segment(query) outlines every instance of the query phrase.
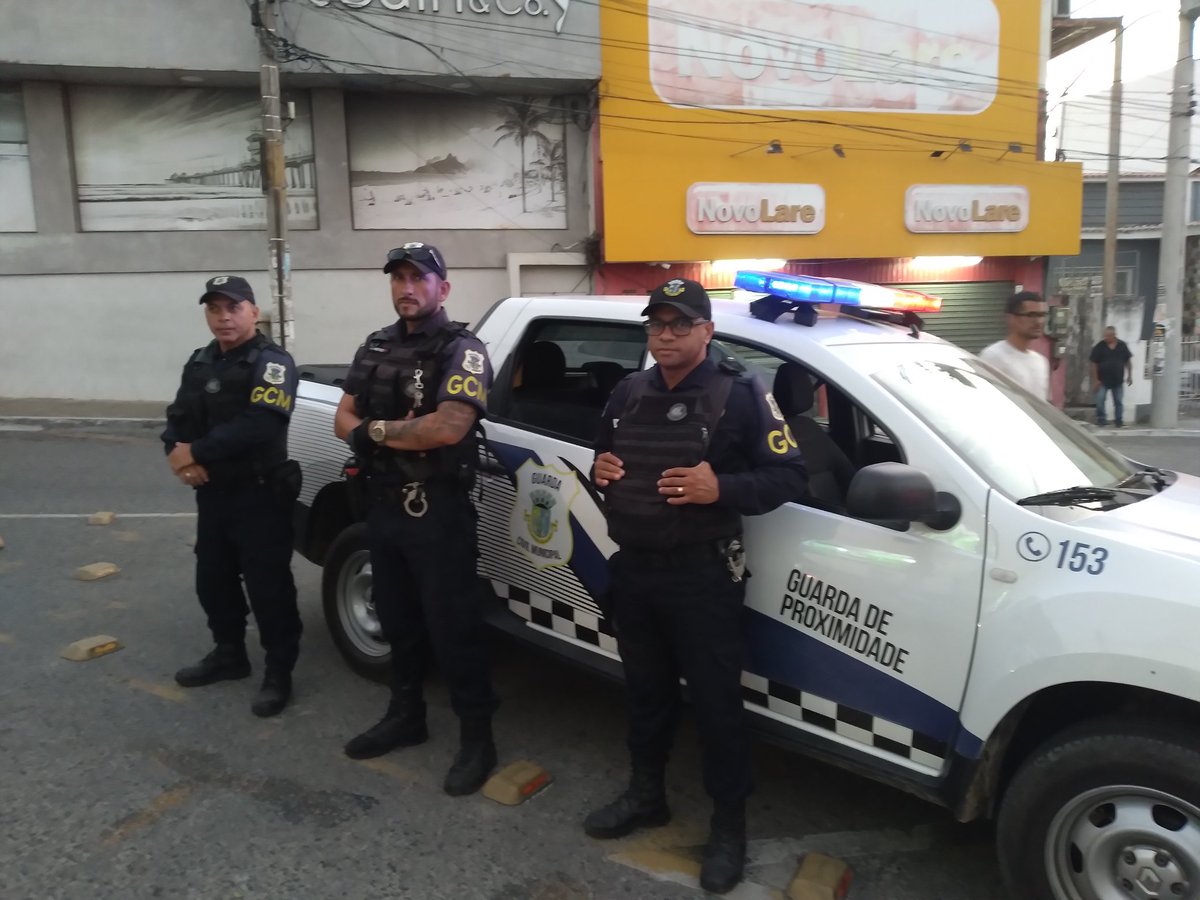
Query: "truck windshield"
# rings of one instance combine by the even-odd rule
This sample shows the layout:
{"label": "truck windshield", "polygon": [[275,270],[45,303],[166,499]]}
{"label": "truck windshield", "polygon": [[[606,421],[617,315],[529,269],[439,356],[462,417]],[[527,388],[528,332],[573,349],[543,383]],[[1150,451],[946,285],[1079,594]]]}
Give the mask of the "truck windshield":
{"label": "truck windshield", "polygon": [[1044,492],[1079,486],[1112,487],[1136,471],[1129,462],[1103,445],[1056,408],[1036,398],[991,371],[976,359],[965,358],[912,361],[875,373],[874,378],[938,434],[991,485],[1014,500]]}

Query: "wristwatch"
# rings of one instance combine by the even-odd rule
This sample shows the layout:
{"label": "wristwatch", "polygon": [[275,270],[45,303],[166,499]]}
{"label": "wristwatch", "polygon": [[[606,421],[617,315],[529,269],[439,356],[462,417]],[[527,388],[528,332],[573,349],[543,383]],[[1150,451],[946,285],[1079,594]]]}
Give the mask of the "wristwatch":
{"label": "wristwatch", "polygon": [[383,444],[386,439],[386,424],[385,420],[373,420],[368,427],[368,434],[371,439],[378,444]]}

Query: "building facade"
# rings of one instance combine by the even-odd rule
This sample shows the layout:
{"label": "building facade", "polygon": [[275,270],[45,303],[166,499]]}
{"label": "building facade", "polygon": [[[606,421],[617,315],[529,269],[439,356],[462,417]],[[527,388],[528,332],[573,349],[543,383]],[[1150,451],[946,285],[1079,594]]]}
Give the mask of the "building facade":
{"label": "building facade", "polygon": [[[1048,290],[1068,303],[1072,310],[1067,395],[1068,401],[1086,406],[1090,401],[1090,379],[1086,358],[1107,325],[1113,325],[1134,354],[1133,380],[1126,402],[1135,407],[1142,420],[1149,416],[1155,360],[1155,322],[1161,315],[1158,296],[1160,243],[1162,237],[1165,178],[1161,171],[1123,172],[1119,186],[1115,286],[1111,299],[1105,303],[1103,277],[1107,189],[1106,176],[1096,172],[1084,174],[1080,252],[1076,255],[1052,257],[1048,272]],[[1188,353],[1196,353],[1200,306],[1200,176],[1194,174],[1190,182],[1187,209],[1187,269],[1184,285],[1182,333]],[[1189,384],[1198,359],[1184,359]]]}
{"label": "building facade", "polygon": [[[210,339],[195,303],[208,276],[231,271],[249,276],[265,313],[270,313],[260,144],[259,37],[252,4],[239,0],[195,0],[180,5],[131,0],[58,0],[8,11],[0,35],[0,362],[0,395],[157,401],[171,397],[186,353]],[[303,362],[346,361],[366,334],[393,316],[381,265],[387,250],[412,239],[437,243],[451,265],[451,315],[472,322],[497,299],[515,291],[561,292],[590,289],[584,246],[591,231],[593,92],[599,73],[598,10],[594,4],[568,0],[477,2],[446,0],[284,0],[270,45],[280,60],[284,100],[291,112],[284,137],[296,358]],[[51,334],[57,353],[44,351]]]}
{"label": "building facade", "polygon": [[603,76],[599,101],[604,264],[597,274],[597,292],[641,292],[673,275],[698,275],[715,288],[730,284],[735,260],[759,261],[796,271],[912,286],[944,296],[946,313],[925,319],[929,329],[975,350],[1004,335],[1003,301],[1017,288],[1043,289],[1046,256],[1078,251],[1080,166],[1040,161],[1041,93],[1050,47],[1051,4],[1037,0],[973,0],[956,4],[927,0],[802,5],[779,0],[632,0],[601,6]]}

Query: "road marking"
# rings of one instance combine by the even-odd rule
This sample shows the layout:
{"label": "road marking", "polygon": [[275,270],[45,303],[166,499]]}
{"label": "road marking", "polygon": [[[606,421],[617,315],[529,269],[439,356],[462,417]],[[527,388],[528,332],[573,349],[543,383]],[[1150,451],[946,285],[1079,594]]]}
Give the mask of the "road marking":
{"label": "road marking", "polygon": [[13,424],[0,424],[0,432],[40,432],[44,430],[43,426],[37,425]]}
{"label": "road marking", "polygon": [[[66,513],[12,513],[8,514],[0,514],[0,519],[86,519],[90,517],[91,513],[70,514]],[[196,518],[197,512],[173,512],[171,513],[120,513],[121,518]]]}
{"label": "road marking", "polygon": [[165,421],[160,418],[94,416],[0,416],[0,422],[18,422],[75,423],[102,423],[106,422],[129,423],[148,423],[160,424]]}
{"label": "road marking", "polygon": [[800,837],[751,841],[748,846],[749,855],[754,865],[769,865],[792,860],[809,851],[816,851],[838,858],[843,858],[926,851],[932,848],[934,839],[932,826],[921,825],[906,831],[898,829],[887,829],[825,833]]}
{"label": "road marking", "polygon": [[362,766],[380,774],[386,775],[395,779],[410,783],[418,780],[415,773],[391,761],[380,759],[371,759],[359,761]]}
{"label": "road marking", "polygon": [[168,811],[179,806],[190,797],[194,789],[191,785],[187,785],[162,792],[151,800],[143,810],[130,814],[119,821],[103,838],[103,844],[110,845],[117,843],[133,832],[153,824]]}
{"label": "road marking", "polygon": [[[935,842],[931,826],[918,826],[908,831],[896,829],[827,833],[791,838],[757,840],[748,842],[748,857],[745,880],[726,896],[731,900],[781,900],[799,858],[809,851],[818,851],[837,858],[849,858],[908,852],[929,851]],[[699,890],[698,877],[703,844],[702,827],[698,824],[694,827],[684,824],[640,833],[637,839],[626,843],[621,850],[608,856],[608,860],[641,872],[655,879]]]}
{"label": "road marking", "polygon": [[125,684],[134,688],[174,702],[186,702],[187,695],[184,690],[174,685],[151,682],[133,678],[125,680]]}

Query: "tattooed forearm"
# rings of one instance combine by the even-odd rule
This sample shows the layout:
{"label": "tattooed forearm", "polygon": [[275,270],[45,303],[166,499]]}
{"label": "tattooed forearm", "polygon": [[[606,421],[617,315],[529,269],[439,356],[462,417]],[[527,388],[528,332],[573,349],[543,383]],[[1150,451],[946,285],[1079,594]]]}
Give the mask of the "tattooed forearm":
{"label": "tattooed forearm", "polygon": [[457,401],[442,401],[433,413],[413,419],[387,421],[385,428],[386,437],[385,445],[393,449],[416,450],[427,450],[455,444],[462,440],[474,425],[477,411],[468,404]]}

